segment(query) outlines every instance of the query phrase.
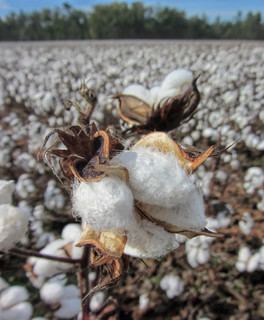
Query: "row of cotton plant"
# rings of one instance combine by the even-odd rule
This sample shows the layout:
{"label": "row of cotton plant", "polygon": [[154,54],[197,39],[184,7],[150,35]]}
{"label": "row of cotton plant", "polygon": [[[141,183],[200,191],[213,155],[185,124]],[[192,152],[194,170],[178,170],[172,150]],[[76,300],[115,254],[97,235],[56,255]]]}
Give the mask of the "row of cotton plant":
{"label": "row of cotton plant", "polygon": [[[253,152],[263,152],[263,115],[261,109],[264,99],[261,89],[263,85],[263,54],[260,48],[251,49],[237,45],[227,47],[222,51],[208,46],[203,53],[197,48],[192,50],[187,46],[178,47],[171,43],[166,46],[154,51],[155,46],[129,47],[125,45],[112,47],[107,50],[99,46],[61,47],[23,46],[20,51],[10,48],[0,48],[5,64],[0,66],[1,106],[4,116],[1,121],[0,166],[5,168],[14,181],[2,181],[0,200],[3,214],[0,223],[2,229],[0,250],[11,250],[19,240],[23,246],[33,245],[40,252],[40,256],[28,257],[26,265],[27,274],[33,285],[40,289],[40,298],[54,316],[58,318],[71,318],[79,315],[84,295],[67,282],[68,275],[75,272],[88,245],[99,244],[95,257],[105,252],[113,259],[103,261],[109,270],[120,263],[121,269],[126,271],[126,255],[142,258],[159,258],[179,247],[185,247],[185,260],[193,269],[210,262],[211,248],[217,240],[208,236],[210,231],[215,232],[230,228],[230,220],[234,221],[233,209],[227,204],[224,210],[214,210],[214,217],[206,218],[203,196],[211,203],[212,183],[223,189],[230,181],[230,170],[244,176],[244,193],[257,197],[257,209],[263,210],[263,169],[246,163],[247,171],[245,175],[241,170],[241,156],[235,145],[221,155],[221,167],[212,170],[214,159],[210,158],[202,164],[206,157],[192,170],[192,158],[182,154],[180,148],[173,144],[170,135],[156,133],[140,140],[141,130],[168,125],[159,112],[164,106],[170,107],[168,99],[186,94],[190,90],[196,91],[192,84],[196,74],[201,74],[196,83],[202,96],[196,115],[180,127],[180,145],[198,145],[202,148],[218,143],[224,148],[236,143],[239,147],[242,143]],[[76,151],[70,157],[62,158],[67,179],[70,175],[71,198],[74,216],[81,220],[67,225],[61,232],[49,230],[49,219],[59,219],[60,212],[68,222],[72,219],[66,191],[61,189],[42,162],[37,162],[37,156],[45,138],[52,129],[78,123],[78,109],[65,110],[65,101],[78,101],[84,111],[88,102],[82,102],[76,92],[84,80],[86,85],[97,92],[97,105],[91,117],[102,131],[110,119],[118,126],[120,115],[122,120],[119,128],[137,135],[136,144],[131,135],[122,140],[123,146],[115,145],[111,147],[114,134],[99,131],[85,145],[94,144],[98,136],[105,141],[105,146],[110,142],[110,154],[105,162],[85,177],[77,165],[83,153],[78,154],[75,162]],[[170,300],[182,294],[184,286],[180,277],[165,275],[159,284]],[[254,216],[245,211],[240,217],[239,227],[242,235],[249,238],[254,224]],[[95,312],[102,307],[106,298],[104,293],[100,292],[94,295],[89,305],[90,311]],[[238,252],[238,264],[244,263],[246,267],[237,267],[238,271],[261,270],[262,263],[259,259],[257,268],[247,267],[254,263],[241,259]],[[149,303],[147,296],[143,295],[139,301],[140,309],[146,309]],[[129,97],[137,98],[132,102],[141,106],[139,112],[131,109]],[[163,122],[151,122],[150,112],[156,112]],[[46,156],[63,154],[57,144],[55,154],[51,148]],[[58,138],[50,137],[48,148],[61,138],[57,130]],[[52,162],[52,167],[61,177],[58,162]],[[60,260],[44,260],[41,256],[52,256]],[[103,149],[99,157],[105,156],[108,150]],[[239,51],[242,61],[234,59]],[[101,178],[92,181],[94,174]],[[65,133],[74,136],[75,131]],[[107,164],[107,172],[101,166]],[[197,167],[196,176],[191,174]],[[254,254],[249,259],[256,261]],[[62,280],[55,275],[64,275]],[[77,136],[75,146],[79,144]]]}

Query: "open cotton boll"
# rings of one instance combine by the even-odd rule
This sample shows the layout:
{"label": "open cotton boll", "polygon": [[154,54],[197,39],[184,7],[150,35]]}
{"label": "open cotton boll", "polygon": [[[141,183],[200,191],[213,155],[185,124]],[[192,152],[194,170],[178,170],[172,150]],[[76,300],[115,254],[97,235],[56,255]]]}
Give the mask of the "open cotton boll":
{"label": "open cotton boll", "polygon": [[[53,276],[54,275],[70,269],[73,266],[69,263],[65,263],[56,261],[51,261],[44,259],[40,258],[36,258],[32,261],[34,261],[33,272],[38,276],[44,277],[44,278]],[[40,251],[42,253],[56,256],[68,258],[68,256],[64,250],[63,247],[67,245],[69,242],[68,240],[60,239],[58,239],[53,242],[49,243],[45,248]]]}
{"label": "open cotton boll", "polygon": [[241,247],[238,253],[238,259],[236,263],[236,267],[239,272],[244,272],[246,270],[248,261],[251,257],[251,252],[249,248],[247,247]]}
{"label": "open cotton boll", "polygon": [[184,69],[177,69],[168,74],[162,83],[158,96],[157,103],[160,103],[163,99],[176,96],[184,93],[191,85],[193,79],[193,75],[191,71]]}
{"label": "open cotton boll", "polygon": [[125,228],[136,223],[136,219],[133,213],[134,201],[133,196],[131,191],[125,182],[115,177],[104,177],[101,181],[95,182],[85,182],[75,183],[73,186],[72,201],[74,213],[84,219],[95,231],[112,230],[112,231]]}
{"label": "open cotton boll", "polygon": [[188,201],[172,208],[166,208],[147,204],[143,204],[139,207],[155,218],[169,223],[182,229],[187,230],[199,231],[205,227],[207,223],[205,218],[204,211],[204,205],[202,196],[198,190],[194,190],[189,196]]}
{"label": "open cotton boll", "polygon": [[80,311],[81,307],[81,303],[80,298],[72,298],[68,299],[61,299],[60,304],[61,305],[59,309],[54,312],[54,316],[60,319],[70,319],[76,316]]}
{"label": "open cotton boll", "polygon": [[5,250],[10,249],[13,245],[21,240],[25,234],[27,230],[28,226],[28,217],[26,213],[18,208],[8,204],[0,205],[0,250]]}
{"label": "open cotton boll", "polygon": [[20,286],[12,286],[10,287],[9,287],[2,292],[0,298],[0,306],[3,308],[9,308],[12,306],[28,299],[28,293],[26,289],[24,287]]}
{"label": "open cotton boll", "polygon": [[2,310],[0,315],[1,317],[0,319],[3,320],[30,320],[33,313],[33,309],[31,304],[28,302],[22,302],[10,307],[12,308],[4,309]]}
{"label": "open cotton boll", "polygon": [[134,84],[130,85],[126,88],[123,90],[122,94],[135,96],[136,97],[142,100],[148,104],[148,105],[152,106],[152,105],[154,102],[153,97],[151,93],[148,89],[143,86],[139,84]]}
{"label": "open cotton boll", "polygon": [[184,285],[182,281],[181,281],[179,277],[172,275],[166,275],[161,279],[160,286],[162,290],[166,291],[167,297],[170,299],[172,299],[177,296],[181,295],[184,289]]}
{"label": "open cotton boll", "polygon": [[92,297],[90,301],[90,310],[93,312],[97,311],[103,304],[105,300],[105,293],[103,292],[98,292],[96,293],[95,293]]}
{"label": "open cotton boll", "polygon": [[131,256],[135,257],[144,258],[156,258],[160,257],[177,248],[179,245],[175,238],[175,235],[167,232],[161,227],[150,222],[146,220],[141,220],[136,228],[130,228],[127,232],[127,242],[124,249],[124,253]]}
{"label": "open cotton boll", "polygon": [[160,89],[160,87],[158,86],[154,86],[156,87],[153,87],[149,90],[152,97],[154,103],[158,100],[158,96]]}
{"label": "open cotton boll", "polygon": [[64,287],[62,283],[58,282],[46,282],[42,287],[40,291],[40,296],[43,301],[47,304],[54,304],[58,303],[63,295],[64,289]]}
{"label": "open cotton boll", "polygon": [[63,239],[74,242],[78,236],[81,232],[81,228],[80,224],[74,223],[69,223],[71,224],[67,224],[63,229],[61,235]]}
{"label": "open cotton boll", "polygon": [[110,163],[113,165],[120,165],[126,167],[129,172],[129,182],[135,199],[145,203],[151,204],[168,208],[176,206],[182,203],[186,203],[193,192],[195,192],[196,187],[186,173],[181,167],[177,159],[174,155],[161,153],[157,151],[153,151],[149,148],[139,147],[135,147],[132,151],[128,151],[121,153],[113,158]]}
{"label": "open cotton boll", "polygon": [[12,200],[12,195],[14,191],[14,181],[10,180],[0,180],[0,204],[11,204]]}

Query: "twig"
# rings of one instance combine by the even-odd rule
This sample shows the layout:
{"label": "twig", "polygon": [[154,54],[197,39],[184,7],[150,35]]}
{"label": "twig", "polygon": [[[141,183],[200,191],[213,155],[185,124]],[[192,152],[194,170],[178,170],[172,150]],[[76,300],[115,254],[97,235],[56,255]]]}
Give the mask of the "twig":
{"label": "twig", "polygon": [[17,256],[28,257],[32,256],[49,260],[57,261],[65,263],[78,264],[79,264],[83,261],[80,259],[75,259],[63,257],[54,256],[38,252],[33,250],[29,250],[20,248],[13,248],[9,250],[4,252],[3,253],[15,255]]}

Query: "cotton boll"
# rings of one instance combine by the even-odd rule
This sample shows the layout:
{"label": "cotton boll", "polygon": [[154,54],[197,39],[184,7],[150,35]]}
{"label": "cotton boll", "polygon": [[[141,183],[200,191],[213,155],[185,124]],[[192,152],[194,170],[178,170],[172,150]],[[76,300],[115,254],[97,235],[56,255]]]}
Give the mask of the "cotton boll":
{"label": "cotton boll", "polygon": [[143,294],[139,296],[139,309],[142,310],[146,310],[148,308],[150,301],[149,297],[145,294]]}
{"label": "cotton boll", "polygon": [[182,281],[181,281],[179,277],[172,275],[166,275],[161,279],[160,286],[162,290],[166,291],[167,297],[170,299],[172,299],[177,296],[181,295],[184,289],[184,285]]}
{"label": "cotton boll", "polygon": [[165,208],[157,206],[152,205],[142,204],[140,208],[147,212],[153,217],[162,221],[167,222],[184,230],[188,230],[199,231],[205,227],[207,222],[206,221],[204,213],[204,207],[202,195],[197,191],[199,190],[194,190],[192,194],[190,194],[188,201],[172,208]]}
{"label": "cotton boll", "polygon": [[246,272],[247,264],[251,256],[251,252],[249,248],[247,247],[241,247],[238,253],[238,259],[236,263],[236,267],[239,272],[244,272],[245,270]]}
{"label": "cotton boll", "polygon": [[0,306],[5,309],[6,308],[10,308],[10,307],[28,299],[28,293],[26,289],[24,287],[20,286],[13,286],[9,287],[2,292],[0,296]]}
{"label": "cotton boll", "polygon": [[70,319],[76,316],[77,316],[80,311],[81,307],[81,303],[80,298],[72,298],[68,299],[62,299],[60,302],[60,308],[54,312],[54,316],[60,319]]}
{"label": "cotton boll", "polygon": [[129,182],[135,199],[144,203],[170,208],[186,202],[188,201],[188,197],[195,191],[196,187],[190,179],[185,171],[181,167],[176,157],[172,155],[153,151],[150,148],[136,147],[131,151],[127,151],[119,154],[111,160],[111,165],[120,165],[126,167],[129,172]]}
{"label": "cotton boll", "polygon": [[23,320],[30,320],[33,313],[33,309],[31,304],[28,302],[22,302],[15,305],[10,308],[2,310],[1,313],[1,320],[18,320],[16,319]]}
{"label": "cotton boll", "polygon": [[189,264],[192,268],[197,268],[199,264],[197,260],[197,258],[198,248],[193,248],[187,252],[187,260]]}
{"label": "cotton boll", "polygon": [[174,97],[178,95],[183,94],[191,85],[193,79],[193,75],[191,71],[183,69],[176,69],[167,75],[165,79],[163,80],[158,96],[157,103],[159,103],[165,98]]}
{"label": "cotton boll", "polygon": [[12,195],[14,191],[14,181],[10,180],[0,180],[0,204],[11,204],[12,199]]}
{"label": "cotton boll", "polygon": [[124,249],[124,253],[131,256],[135,257],[144,258],[155,258],[160,257],[177,248],[179,245],[175,238],[175,235],[167,232],[161,227],[150,222],[146,220],[141,220],[136,227],[130,228],[127,232],[127,242]]}
{"label": "cotton boll", "polygon": [[150,93],[152,97],[153,102],[154,102],[158,100],[158,96],[160,89],[160,87],[156,86],[154,88],[153,86],[150,90]]}
{"label": "cotton boll", "polygon": [[86,222],[92,226],[95,231],[112,230],[116,230],[132,226],[137,222],[133,213],[134,201],[133,196],[129,188],[125,182],[115,177],[106,177],[99,182],[85,182],[75,183],[73,186],[73,190],[72,201],[75,214],[82,217]]}
{"label": "cotton boll", "polygon": [[247,212],[243,214],[242,218],[239,222],[239,226],[242,232],[247,235],[250,234],[252,228],[254,224],[254,222],[250,214],[250,213]]}
{"label": "cotton boll", "polygon": [[151,107],[154,102],[153,98],[149,90],[143,86],[139,84],[132,84],[123,90],[122,94],[127,95],[131,95],[136,97],[142,100],[148,104],[148,106],[149,104]]}
{"label": "cotton boll", "polygon": [[75,285],[68,285],[64,287],[63,294],[63,298],[75,298],[80,296],[80,292],[78,287]]}
{"label": "cotton boll", "polygon": [[[54,275],[58,273],[61,273],[66,270],[66,271],[72,268],[72,266],[70,263],[66,263],[55,261],[51,261],[44,259],[39,258],[35,258],[34,262],[33,271],[36,275],[44,278],[53,276]],[[69,241],[60,239],[57,240],[49,244],[43,249],[39,252],[46,254],[62,257],[68,258],[67,254],[66,253],[63,248],[63,247],[69,243]]]}
{"label": "cotton boll", "polygon": [[97,311],[103,304],[105,300],[105,293],[103,292],[98,292],[96,293],[95,293],[92,297],[90,301],[90,310],[93,312]]}
{"label": "cotton boll", "polygon": [[10,249],[13,245],[21,240],[25,234],[27,230],[28,226],[28,219],[27,214],[18,208],[7,204],[2,204],[4,205],[0,205],[0,250],[5,250]]}
{"label": "cotton boll", "polygon": [[197,260],[198,264],[204,264],[208,262],[210,258],[210,247],[208,246],[204,246],[199,249],[201,250],[198,250],[197,255]]}
{"label": "cotton boll", "polygon": [[247,271],[251,273],[255,271],[259,268],[260,255],[259,252],[258,252],[253,255],[252,255],[248,261],[247,266]]}
{"label": "cotton boll", "polygon": [[64,291],[64,289],[63,284],[62,284],[59,282],[46,282],[42,287],[40,291],[40,296],[43,301],[47,304],[54,304],[59,303],[59,302],[63,295]]}
{"label": "cotton boll", "polygon": [[61,235],[63,239],[70,241],[75,241],[77,237],[80,233],[81,232],[81,228],[79,224],[73,223],[69,224],[67,224],[63,229]]}

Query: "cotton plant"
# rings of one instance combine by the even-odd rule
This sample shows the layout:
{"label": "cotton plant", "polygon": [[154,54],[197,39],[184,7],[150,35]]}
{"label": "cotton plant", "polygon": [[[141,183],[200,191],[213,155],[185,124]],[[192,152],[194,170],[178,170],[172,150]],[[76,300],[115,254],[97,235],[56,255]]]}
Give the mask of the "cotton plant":
{"label": "cotton plant", "polygon": [[[54,156],[59,158],[63,175],[68,179],[72,192],[72,204],[74,216],[82,220],[83,230],[76,245],[80,247],[92,246],[93,250],[91,262],[93,268],[104,264],[109,272],[110,278],[91,290],[90,294],[116,283],[127,269],[129,257],[144,258],[159,258],[179,247],[179,234],[192,238],[198,235],[216,236],[216,234],[208,230],[204,209],[203,195],[192,176],[193,171],[198,167],[214,152],[215,146],[211,147],[203,153],[196,150],[189,146],[183,147],[170,138],[166,132],[152,132],[142,137],[132,146],[128,147],[118,136],[118,132],[112,126],[104,130],[99,130],[94,123],[89,121],[94,108],[94,97],[89,88],[81,87],[81,94],[88,102],[87,111],[81,111],[80,121],[87,127],[75,126],[70,126],[65,129],[55,129],[46,138],[41,152],[43,157],[58,177],[58,173],[53,166],[51,160]],[[191,84],[185,93],[174,91],[175,97],[163,104],[172,109],[178,110],[179,119],[174,124],[176,128],[183,119],[188,118],[195,110],[199,97],[194,81],[190,78]],[[44,148],[53,133],[57,133],[57,138],[54,143]],[[155,117],[165,124],[164,120],[159,112],[163,107],[157,106],[158,111]],[[67,147],[61,150],[58,144],[59,140]],[[194,97],[193,101],[188,100],[189,95]],[[70,104],[80,109],[74,102]],[[177,107],[173,104],[176,100]]]}
{"label": "cotton plant", "polygon": [[[28,251],[16,248],[9,251],[30,256],[26,265],[27,274],[35,287],[40,288],[42,300],[53,308],[56,303],[60,306],[54,315],[58,318],[67,318],[73,311],[76,316],[81,307],[83,320],[93,307],[87,303],[88,296],[115,284],[128,269],[130,257],[137,258],[161,258],[178,248],[184,236],[190,239],[200,236],[214,237],[218,234],[208,229],[203,195],[192,173],[209,157],[216,154],[216,146],[211,146],[204,153],[189,145],[182,145],[171,138],[168,132],[177,128],[192,117],[198,106],[200,95],[196,85],[197,78],[189,70],[179,69],[172,72],[165,78],[160,87],[156,87],[149,90],[138,85],[130,86],[119,95],[112,97],[119,99],[119,109],[121,118],[129,123],[128,129],[110,126],[106,129],[99,130],[95,123],[91,121],[92,114],[98,101],[94,91],[83,84],[79,91],[86,102],[85,108],[70,100],[66,102],[67,108],[74,106],[79,112],[78,124],[52,130],[45,138],[39,156],[45,160],[58,178],[71,192],[72,209],[74,217],[81,222],[68,225],[63,229],[60,239],[52,239],[42,248],[39,244],[40,252]],[[44,205],[46,209],[58,211],[64,207],[64,197],[54,180],[50,180],[44,194]],[[80,270],[78,279],[80,292],[77,296],[65,296],[69,287],[50,281],[54,275]],[[16,192],[20,198],[24,199],[36,192],[36,187],[28,174],[20,176],[16,185]],[[88,268],[104,266],[110,276],[91,288]],[[179,279],[171,278],[162,282],[169,298],[180,295],[184,286]],[[35,234],[42,228],[42,211],[31,208],[29,211],[40,218],[31,221]],[[42,127],[31,119],[36,126],[34,130],[39,131]],[[50,95],[46,95],[47,103],[50,107]],[[167,287],[170,280],[174,287]],[[133,140],[128,136],[134,133]],[[58,137],[52,140],[54,134]],[[53,161],[59,159],[59,164]]]}

